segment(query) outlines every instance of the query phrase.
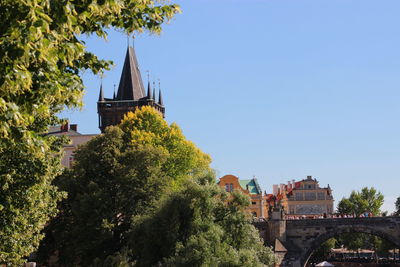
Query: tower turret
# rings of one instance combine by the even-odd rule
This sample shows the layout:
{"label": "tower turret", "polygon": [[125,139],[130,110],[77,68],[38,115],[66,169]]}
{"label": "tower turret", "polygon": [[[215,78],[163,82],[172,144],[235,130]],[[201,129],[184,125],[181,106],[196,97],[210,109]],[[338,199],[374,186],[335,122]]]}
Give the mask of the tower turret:
{"label": "tower turret", "polygon": [[100,86],[99,99],[98,100],[99,102],[103,102],[104,100],[104,94],[102,84]]}
{"label": "tower turret", "polygon": [[150,81],[148,82],[147,95],[148,100],[149,99],[153,99],[153,97],[151,91]]}

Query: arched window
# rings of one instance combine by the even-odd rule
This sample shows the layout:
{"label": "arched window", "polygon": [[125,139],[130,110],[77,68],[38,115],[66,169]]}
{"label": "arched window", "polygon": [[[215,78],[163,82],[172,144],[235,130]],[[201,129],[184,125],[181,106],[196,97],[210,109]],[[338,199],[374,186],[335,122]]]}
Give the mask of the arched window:
{"label": "arched window", "polygon": [[231,182],[230,187],[230,192],[233,192],[233,184]]}
{"label": "arched window", "polygon": [[258,217],[257,214],[257,212],[252,212],[252,216],[254,217]]}

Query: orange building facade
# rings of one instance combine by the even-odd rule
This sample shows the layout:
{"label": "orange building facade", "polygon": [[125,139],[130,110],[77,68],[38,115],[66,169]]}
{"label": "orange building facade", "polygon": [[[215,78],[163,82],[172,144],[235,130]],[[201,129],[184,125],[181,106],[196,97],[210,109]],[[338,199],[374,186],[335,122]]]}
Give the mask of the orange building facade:
{"label": "orange building facade", "polygon": [[278,207],[282,208],[285,214],[289,216],[301,216],[312,217],[332,214],[333,210],[333,201],[332,191],[330,187],[321,188],[317,180],[309,176],[305,179],[296,182],[293,180],[287,184],[274,185],[272,194],[263,193],[256,178],[245,180],[240,179],[233,175],[225,175],[219,179],[218,185],[226,191],[231,192],[237,190],[250,197],[251,204],[248,208],[249,213],[258,218],[268,218],[273,207]]}
{"label": "orange building facade", "polygon": [[249,213],[250,213],[255,217],[264,218],[262,217],[267,217],[268,211],[264,196],[258,183],[256,178],[251,179],[247,180],[241,180],[237,177],[233,175],[225,175],[219,179],[218,185],[223,188],[228,192],[233,192],[235,189],[250,197],[251,204],[248,208]]}

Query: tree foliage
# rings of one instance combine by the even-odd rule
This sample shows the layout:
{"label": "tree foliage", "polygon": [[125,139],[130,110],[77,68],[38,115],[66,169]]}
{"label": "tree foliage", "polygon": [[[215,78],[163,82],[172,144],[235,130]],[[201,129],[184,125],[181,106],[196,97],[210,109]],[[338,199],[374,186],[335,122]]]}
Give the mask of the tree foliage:
{"label": "tree foliage", "polygon": [[356,251],[360,258],[359,249],[367,249],[375,251],[375,260],[378,261],[378,256],[383,257],[381,256],[389,257],[389,250],[396,248],[391,242],[380,237],[365,233],[357,233],[354,232],[350,233],[343,233],[338,239],[338,245],[345,247],[350,250]]}
{"label": "tree foliage", "polygon": [[68,198],[61,204],[61,214],[47,227],[48,236],[39,251],[43,262],[57,250],[59,254],[59,263],[65,266],[100,266],[105,262],[118,261],[127,245],[128,238],[132,224],[132,217],[140,215],[154,208],[158,199],[167,192],[176,189],[176,177],[180,177],[180,182],[186,181],[201,170],[204,172],[209,170],[210,157],[202,152],[192,143],[185,138],[177,125],[168,126],[159,113],[150,107],[143,107],[134,113],[128,114],[121,125],[108,127],[105,133],[96,137],[78,149],[75,153],[75,161],[71,169],[65,171],[63,175],[57,178],[56,183],[60,188],[68,193]]}
{"label": "tree foliage", "polygon": [[395,216],[400,216],[400,197],[398,197],[395,203],[395,209],[396,209],[394,213]]}
{"label": "tree foliage", "polygon": [[55,1],[47,0],[2,0],[0,11],[2,22],[0,26],[0,85],[0,122],[0,137],[7,137],[12,139],[37,137],[30,135],[32,130],[36,133],[45,131],[48,124],[56,120],[55,114],[64,108],[80,105],[83,88],[82,80],[79,75],[83,70],[90,70],[97,73],[110,66],[110,62],[98,59],[95,55],[87,51],[83,42],[77,38],[79,34],[95,34],[103,38],[107,37],[106,28],[112,27],[129,32],[148,30],[152,32],[160,32],[162,23],[172,17],[180,8],[176,5],[161,5],[160,1],[148,0],[124,0],[120,1],[110,0]]}
{"label": "tree foliage", "polygon": [[[358,217],[359,216],[366,213],[371,214],[374,216],[382,214],[380,210],[384,200],[384,196],[373,187],[369,188],[365,187],[359,192],[353,190],[349,198],[344,198],[339,202],[338,207],[338,212],[342,214],[353,214]],[[381,238],[364,233],[343,233],[339,239],[339,243],[345,247],[351,250],[357,251],[360,249],[371,249],[375,251],[384,250],[382,246],[388,243]]]}
{"label": "tree foliage", "polygon": [[338,207],[338,212],[342,214],[353,214],[357,216],[357,217],[365,213],[372,213],[372,215],[378,215],[381,213],[380,209],[383,204],[384,197],[381,193],[376,191],[376,189],[372,187],[369,189],[368,187],[364,187],[360,192],[354,191],[353,190],[349,198],[344,198],[339,202]]}
{"label": "tree foliage", "polygon": [[210,176],[202,178],[197,181],[188,181],[182,190],[173,193],[164,198],[155,213],[145,216],[138,217],[131,238],[131,245],[134,253],[132,255],[136,262],[137,266],[245,266],[273,266],[274,258],[271,249],[264,246],[257,231],[252,225],[249,216],[244,210],[249,204],[249,199],[238,192],[229,195],[216,185],[214,177]]}
{"label": "tree foliage", "polygon": [[65,0],[60,1],[44,0],[1,0],[0,5],[0,16],[2,20],[0,27],[0,187],[0,264],[16,265],[21,262],[23,257],[34,251],[42,235],[39,233],[46,221],[56,212],[55,205],[61,196],[51,184],[52,179],[59,173],[60,160],[59,143],[44,135],[49,125],[57,124],[56,114],[64,108],[80,106],[84,87],[80,75],[82,71],[89,70],[97,74],[110,66],[111,62],[99,59],[93,54],[87,51],[84,42],[79,39],[79,34],[95,34],[103,38],[107,37],[106,30],[110,28],[121,29],[130,33],[140,31],[160,32],[162,23],[168,20],[179,11],[179,6],[167,4],[163,1],[151,0],[83,0],[79,1]]}
{"label": "tree foliage", "polygon": [[167,159],[163,169],[171,179],[173,188],[179,188],[189,176],[195,176],[209,170],[209,165],[211,161],[210,157],[199,149],[190,141],[186,139],[178,125],[173,122],[169,127],[167,123],[156,110],[148,106],[143,106],[134,113],[130,112],[124,118],[120,126],[125,134],[124,140],[134,146],[149,145],[153,146],[161,150],[167,155]]}
{"label": "tree foliage", "polygon": [[108,127],[106,133],[95,138],[90,141],[76,152],[76,162],[71,170],[66,170],[63,175],[57,178],[56,184],[68,193],[68,198],[63,203],[61,209],[62,213],[50,224],[48,232],[53,234],[48,238],[53,238],[53,251],[47,246],[46,250],[42,250],[42,254],[48,254],[58,250],[60,263],[66,266],[88,266],[97,258],[104,258],[121,250],[123,246],[127,231],[129,230],[132,216],[139,214],[159,198],[166,187],[169,179],[162,170],[166,157],[163,152],[151,146],[127,147],[123,141],[123,133],[119,127]]}
{"label": "tree foliage", "polygon": [[321,245],[312,255],[310,258],[309,262],[320,262],[325,260],[328,259],[329,256],[331,252],[331,249],[336,247],[338,242],[336,238],[331,238],[322,243]]}
{"label": "tree foliage", "polygon": [[60,152],[43,145],[43,151],[37,151],[33,149],[28,149],[26,144],[9,142],[9,146],[0,148],[0,261],[0,265],[5,264],[12,266],[17,266],[21,264],[24,255],[28,255],[36,249],[40,240],[43,236],[40,232],[50,217],[54,216],[56,212],[56,203],[62,196],[51,183],[53,177],[60,173],[60,161],[58,155]]}

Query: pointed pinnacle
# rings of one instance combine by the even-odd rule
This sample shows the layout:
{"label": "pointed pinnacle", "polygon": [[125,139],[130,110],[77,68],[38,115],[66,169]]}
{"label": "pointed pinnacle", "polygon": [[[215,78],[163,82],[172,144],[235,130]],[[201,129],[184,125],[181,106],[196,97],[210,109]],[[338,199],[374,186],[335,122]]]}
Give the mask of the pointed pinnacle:
{"label": "pointed pinnacle", "polygon": [[163,102],[161,90],[160,88],[159,93],[159,97],[158,104],[162,106],[163,106]]}
{"label": "pointed pinnacle", "polygon": [[147,95],[148,99],[153,99],[151,92],[151,89],[150,82],[148,82]]}
{"label": "pointed pinnacle", "polygon": [[105,101],[104,100],[104,96],[102,84],[101,84],[100,88],[99,97],[98,101],[101,102]]}

